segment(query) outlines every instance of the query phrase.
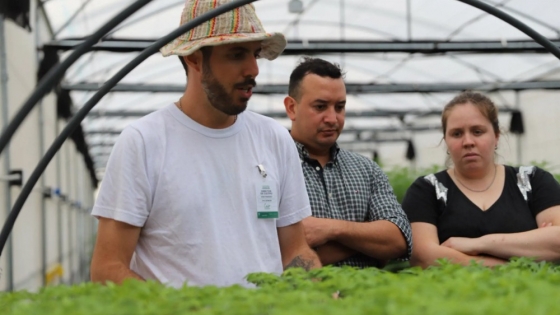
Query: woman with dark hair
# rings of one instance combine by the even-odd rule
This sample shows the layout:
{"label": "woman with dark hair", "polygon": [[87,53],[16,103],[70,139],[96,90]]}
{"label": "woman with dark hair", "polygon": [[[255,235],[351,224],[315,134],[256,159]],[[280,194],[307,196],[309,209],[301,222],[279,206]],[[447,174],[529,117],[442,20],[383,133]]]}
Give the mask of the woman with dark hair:
{"label": "woman with dark hair", "polygon": [[473,260],[489,266],[506,263],[510,257],[533,257],[538,260],[553,261],[560,260],[560,186],[550,173],[533,166],[513,167],[496,163],[495,158],[500,132],[496,108],[490,99],[479,93],[465,92],[458,95],[445,106],[442,115],[443,137],[452,166],[443,171],[418,178],[407,191],[402,205],[411,223],[414,246],[410,264],[425,267],[436,264],[436,259],[445,258],[455,263],[467,265]]}

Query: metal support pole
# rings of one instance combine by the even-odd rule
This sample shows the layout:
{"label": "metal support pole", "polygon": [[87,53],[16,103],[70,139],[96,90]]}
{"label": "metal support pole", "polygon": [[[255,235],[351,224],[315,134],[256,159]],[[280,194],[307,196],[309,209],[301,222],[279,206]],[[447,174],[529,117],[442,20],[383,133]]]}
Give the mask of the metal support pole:
{"label": "metal support pole", "polygon": [[[44,197],[42,197],[40,202],[41,212],[41,239],[42,245],[41,249],[42,279],[43,286],[47,285],[45,276],[47,272],[47,222],[46,201]],[[39,135],[39,147],[40,155],[43,155],[45,152],[44,131],[44,105],[41,100],[38,104],[38,110],[39,122],[38,127]],[[40,183],[39,185],[40,191],[44,191],[46,186],[45,179],[44,175],[40,178]]]}
{"label": "metal support pole", "polygon": [[[0,80],[2,103],[2,126],[3,128],[7,126],[9,122],[8,95],[8,82],[6,46],[5,39],[4,16],[0,14]],[[13,276],[13,247],[11,236],[7,243],[7,254],[6,258],[7,264],[5,274],[8,286],[8,291],[13,291],[14,287]],[[6,181],[5,185],[4,196],[4,204],[7,218],[12,205],[10,185]],[[10,157],[9,146],[6,145],[4,157],[4,174],[9,174],[11,166],[10,165]],[[0,270],[0,277],[2,273]]]}
{"label": "metal support pole", "polygon": [[86,219],[83,211],[83,207],[80,205],[79,211],[79,215],[78,224],[80,233],[79,238],[80,236],[80,244],[79,248],[80,252],[79,267],[80,282],[86,281],[85,273],[87,260],[86,256],[85,237],[85,232],[86,234],[85,228],[86,228],[84,223]]}
{"label": "metal support pole", "polygon": [[[340,35],[341,41],[345,41],[345,5],[344,0],[340,0]],[[344,69],[345,63],[345,54],[343,53],[342,52],[340,56],[341,60],[341,67],[343,67]]]}
{"label": "metal support pole", "polygon": [[73,224],[75,231],[75,235],[74,237],[76,241],[74,247],[75,253],[75,261],[77,264],[76,276],[75,282],[79,283],[83,280],[81,276],[82,266],[81,262],[82,260],[82,253],[83,245],[82,243],[83,229],[81,225],[81,205],[83,193],[83,184],[81,176],[82,172],[82,168],[80,162],[82,159],[78,158],[77,154],[79,154],[77,150],[73,152],[74,156],[74,165],[75,170],[73,175],[74,175],[75,199],[74,197],[73,207],[74,217]]}
{"label": "metal support pole", "polygon": [[[57,223],[57,231],[58,253],[58,262],[60,266],[63,266],[64,261],[63,260],[64,255],[63,246],[63,229],[62,231],[63,221],[61,201],[58,195],[56,199]],[[61,189],[61,157],[62,151],[59,151],[56,155],[55,159],[56,169],[56,188],[60,193]],[[57,114],[55,121],[55,133],[59,134],[60,130],[59,125],[59,119]],[[63,276],[60,281],[63,282]]]}
{"label": "metal support pole", "polygon": [[[89,224],[89,235],[88,254],[92,256],[97,238],[97,224],[96,219],[90,219]],[[92,213],[93,207],[93,200],[90,204],[88,215]],[[88,276],[91,277],[91,267],[92,266],[88,265]]]}
{"label": "metal support pole", "polygon": [[407,37],[408,41],[411,41],[412,37],[412,33],[411,16],[411,0],[406,0],[406,10],[407,16],[406,14],[407,20]]}
{"label": "metal support pole", "polygon": [[[521,166],[523,162],[522,157],[522,148],[521,150],[522,142],[522,134],[518,133],[516,138],[516,142],[517,160],[517,164]],[[520,100],[519,91],[515,91],[515,108],[520,111]]]}
{"label": "metal support pole", "polygon": [[67,186],[65,190],[67,197],[66,203],[67,207],[67,226],[68,230],[67,234],[68,240],[68,250],[67,255],[69,269],[68,270],[70,276],[69,281],[70,284],[74,284],[73,255],[74,251],[73,242],[73,237],[72,220],[73,208],[70,202],[72,199],[72,187],[73,187],[71,174],[75,171],[73,163],[72,154],[72,145],[68,143],[66,154],[66,166],[67,164],[66,173],[66,182]]}
{"label": "metal support pole", "polygon": [[78,269],[78,281],[81,282],[83,281],[83,264],[82,262],[84,258],[84,238],[83,215],[82,206],[84,203],[84,195],[85,187],[84,182],[85,164],[82,164],[83,159],[77,159],[77,163],[79,167],[76,173],[78,191],[77,198],[78,203],[76,205],[76,223],[75,223],[77,235],[78,244],[77,249],[79,254],[77,259]]}
{"label": "metal support pole", "polygon": [[[46,201],[43,196],[40,201],[41,213],[41,280],[42,286],[46,286],[47,263],[47,224]],[[42,98],[38,103],[38,129],[39,151],[41,157],[45,152],[45,141],[44,137],[45,133],[44,126],[44,106]],[[37,4],[35,18],[35,41],[37,54],[36,55],[36,60],[38,66],[40,62],[39,49],[41,43],[40,39],[39,20],[39,4]],[[44,191],[46,184],[44,174],[40,179],[40,183],[39,185],[40,191]]]}

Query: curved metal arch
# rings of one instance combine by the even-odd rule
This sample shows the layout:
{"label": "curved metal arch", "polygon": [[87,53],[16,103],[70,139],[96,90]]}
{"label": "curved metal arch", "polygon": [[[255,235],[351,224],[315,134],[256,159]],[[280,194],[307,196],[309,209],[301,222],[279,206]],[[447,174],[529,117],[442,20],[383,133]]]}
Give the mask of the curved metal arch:
{"label": "curved metal arch", "polygon": [[[473,17],[457,27],[447,36],[446,35],[445,41],[451,41],[451,39],[460,33],[466,28],[471,25],[487,16],[487,15],[483,13],[481,14]],[[494,7],[502,7],[509,2],[513,0],[503,0],[502,2],[495,4],[494,3]]]}
{"label": "curved metal arch", "polygon": [[138,17],[126,23],[124,23],[115,28],[110,32],[106,35],[106,37],[110,37],[115,33],[123,29],[142,21],[146,18],[147,18],[160,13],[168,10],[185,2],[183,1],[185,0],[179,0],[177,1],[166,5],[156,9],[144,15]]}
{"label": "curved metal arch", "polygon": [[[126,60],[131,59],[127,56],[114,62],[110,63],[106,66],[101,67],[92,72],[84,74],[89,78],[99,75],[105,74],[109,71],[114,69],[118,67],[118,65],[123,64]],[[75,79],[84,67],[88,65],[85,61],[84,63],[76,66],[76,70],[72,69],[71,73],[67,74],[66,80],[71,81]],[[97,56],[95,55],[99,51],[91,51],[89,58],[89,63],[93,62]]]}
{"label": "curved metal arch", "polygon": [[[367,9],[370,9],[378,14],[382,14],[383,16],[392,18],[393,19],[401,19],[406,22],[406,14],[400,14],[393,11],[384,9],[380,9],[374,6],[367,6]],[[442,25],[439,25],[428,20],[422,19],[415,19],[415,23],[422,25],[428,28],[441,29]],[[285,34],[293,25],[299,23],[300,16],[299,16],[291,22],[284,31]],[[344,5],[350,8],[359,9],[363,6],[351,3],[347,3]],[[313,5],[318,0],[314,0],[309,4]],[[300,14],[302,15],[307,12],[307,7],[304,12]]]}
{"label": "curved metal arch", "polygon": [[82,4],[72,15],[68,20],[64,22],[62,26],[54,32],[53,37],[55,37],[55,38],[71,24],[74,20],[85,8],[91,1],[92,0],[86,0],[86,1],[82,3]]}
{"label": "curved metal arch", "polygon": [[129,6],[124,10],[113,18],[99,29],[75,50],[61,63],[56,67],[51,69],[41,80],[34,91],[20,108],[19,110],[2,133],[0,137],[0,155],[9,142],[18,128],[40,99],[52,89],[56,83],[61,80],[66,70],[104,36],[108,32],[115,27],[122,21],[153,0],[138,0]]}
{"label": "curved metal arch", "polygon": [[[392,34],[379,30],[363,25],[354,24],[350,23],[345,23],[341,24],[337,22],[332,21],[310,20],[305,20],[297,22],[300,25],[317,25],[322,26],[320,25],[328,26],[337,27],[341,26],[351,28],[349,29],[354,29],[378,35],[381,35],[389,39],[399,41],[405,41],[405,39],[396,37]],[[268,21],[268,24],[285,24],[286,21],[278,20],[276,21]]]}
{"label": "curved metal arch", "polygon": [[311,2],[304,8],[303,12],[298,13],[294,19],[290,22],[287,25],[282,32],[283,34],[287,34],[288,31],[296,25],[297,25],[304,14],[308,12],[309,9],[315,5],[318,1],[319,0],[311,0]]}
{"label": "curved metal arch", "polygon": [[[556,28],[556,27],[534,17],[525,13],[512,8],[508,6],[504,5],[503,10],[511,12],[520,16],[530,21],[540,25],[553,31],[560,37],[560,29]],[[499,4],[495,2],[490,0],[486,0],[487,2],[496,5]]]}
{"label": "curved metal arch", "polygon": [[496,17],[513,26],[530,37],[546,49],[560,60],[560,49],[552,43],[545,37],[517,19],[510,15],[498,9],[478,0],[457,0],[459,1],[477,8],[490,14]]}
{"label": "curved metal arch", "polygon": [[111,90],[114,86],[143,61],[153,54],[159,51],[159,49],[176,38],[197,26],[219,15],[258,0],[237,0],[221,6],[194,19],[176,29],[167,35],[161,38],[137,56],[102,86],[99,90],[72,118],[44,155],[22,189],[12,208],[0,234],[0,256],[3,250],[17,218],[33,188],[54,156],[66,140],[75,130],[80,124],[90,110],[98,103],[101,98]]}
{"label": "curved metal arch", "polygon": [[[481,10],[500,19],[513,26],[530,37],[559,59],[560,59],[560,50],[546,38],[525,24],[508,14],[502,11],[497,8],[477,0],[457,0],[464,3],[465,3]],[[402,60],[399,64],[377,78],[382,77],[389,77],[394,72],[405,65],[411,58],[411,55]],[[471,69],[475,70],[477,69],[473,68]]]}

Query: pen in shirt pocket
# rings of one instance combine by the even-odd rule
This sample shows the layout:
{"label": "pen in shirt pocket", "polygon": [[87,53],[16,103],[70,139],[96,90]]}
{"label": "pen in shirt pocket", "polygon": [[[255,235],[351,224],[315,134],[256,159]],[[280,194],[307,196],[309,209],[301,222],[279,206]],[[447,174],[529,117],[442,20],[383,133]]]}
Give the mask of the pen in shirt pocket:
{"label": "pen in shirt pocket", "polygon": [[258,164],[260,165],[257,165],[257,167],[262,177],[265,178],[267,177],[267,174],[265,169],[263,165],[262,164]]}

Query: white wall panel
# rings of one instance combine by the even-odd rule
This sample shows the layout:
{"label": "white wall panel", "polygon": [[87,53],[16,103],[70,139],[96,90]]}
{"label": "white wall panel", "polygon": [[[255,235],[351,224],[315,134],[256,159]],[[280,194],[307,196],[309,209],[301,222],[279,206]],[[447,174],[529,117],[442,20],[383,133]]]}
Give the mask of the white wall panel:
{"label": "white wall panel", "polygon": [[[13,280],[16,290],[36,290],[44,284],[45,271],[51,271],[59,264],[60,252],[65,256],[64,279],[67,284],[72,280],[70,276],[72,269],[76,274],[80,265],[78,261],[87,259],[78,255],[76,237],[78,223],[69,202],[61,202],[57,195],[44,200],[41,180],[35,187],[24,206],[12,232],[13,245]],[[42,116],[37,106],[29,115],[15,134],[9,146],[11,169],[23,169],[25,182],[47,149],[65,124],[57,120],[56,105],[56,97],[52,93],[42,100]],[[37,64],[36,33],[30,33],[9,21],[5,21],[6,57],[8,76],[8,102],[10,119],[36,87]],[[62,151],[49,165],[42,178],[45,186],[54,189],[59,189],[73,200],[77,200],[79,192],[81,198],[91,200],[93,192],[90,184],[82,184],[76,181],[91,181],[89,175],[84,173],[85,166],[83,157],[77,152],[74,144],[66,142]],[[8,290],[7,263],[6,250],[0,259],[0,268],[4,271],[0,279],[0,291]],[[32,25],[33,31],[41,33],[37,36],[41,41],[49,40],[49,36],[44,25]],[[3,226],[8,210],[4,204],[0,204],[0,222]],[[11,196],[13,202],[20,192],[21,187],[12,187]],[[0,195],[6,200],[4,191],[5,183],[0,180]],[[46,263],[43,268],[43,246],[45,245]],[[72,248],[75,255],[72,259],[68,256]],[[82,218],[90,224],[93,218]],[[41,140],[45,145],[41,151]],[[34,11],[31,20],[35,22]],[[2,166],[0,176],[5,172]],[[0,156],[0,164],[4,158]]]}

